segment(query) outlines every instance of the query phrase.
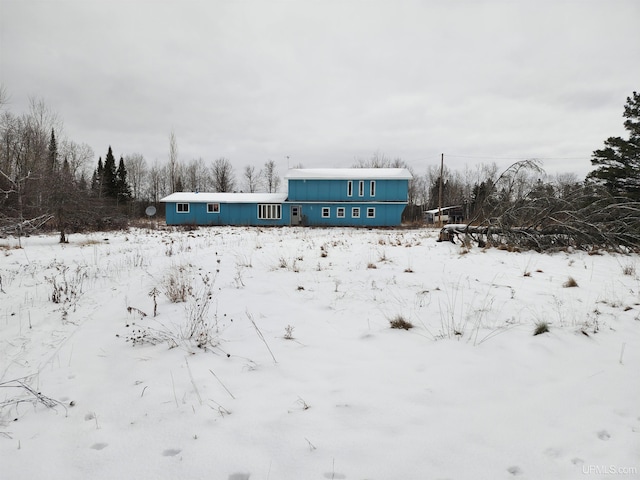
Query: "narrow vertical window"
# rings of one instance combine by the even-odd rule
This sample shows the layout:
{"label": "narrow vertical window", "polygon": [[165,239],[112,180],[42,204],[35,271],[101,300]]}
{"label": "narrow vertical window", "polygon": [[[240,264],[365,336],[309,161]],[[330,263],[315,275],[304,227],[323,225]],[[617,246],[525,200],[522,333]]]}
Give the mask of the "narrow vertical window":
{"label": "narrow vertical window", "polygon": [[364,196],[364,181],[359,181],[359,196]]}
{"label": "narrow vertical window", "polygon": [[373,197],[375,196],[376,182],[374,181],[370,181],[370,196]]}
{"label": "narrow vertical window", "polygon": [[353,195],[353,181],[349,180],[347,183],[347,196],[350,197]]}

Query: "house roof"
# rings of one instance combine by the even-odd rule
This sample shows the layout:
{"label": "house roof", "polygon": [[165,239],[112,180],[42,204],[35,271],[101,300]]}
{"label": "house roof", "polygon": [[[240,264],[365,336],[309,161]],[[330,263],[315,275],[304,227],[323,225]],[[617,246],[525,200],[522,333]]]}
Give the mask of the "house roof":
{"label": "house roof", "polygon": [[409,170],[404,168],[311,168],[309,169],[291,169],[283,176],[287,179],[361,179],[365,180],[390,179],[410,179],[413,177]]}
{"label": "house roof", "polygon": [[177,192],[161,199],[160,202],[178,202],[201,203],[283,203],[287,198],[287,193],[241,193],[219,192],[212,193],[204,192]]}
{"label": "house roof", "polygon": [[423,213],[437,214],[440,210],[443,212],[445,212],[451,209],[457,209],[462,207],[460,206],[446,206],[448,207],[437,208],[429,210],[427,210]]}

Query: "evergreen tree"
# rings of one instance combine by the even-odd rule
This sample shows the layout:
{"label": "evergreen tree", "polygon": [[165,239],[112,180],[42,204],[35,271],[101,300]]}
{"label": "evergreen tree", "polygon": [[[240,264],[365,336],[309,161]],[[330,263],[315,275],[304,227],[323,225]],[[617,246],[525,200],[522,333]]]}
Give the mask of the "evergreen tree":
{"label": "evergreen tree", "polygon": [[87,181],[87,179],[84,172],[82,172],[80,177],[78,181],[78,189],[82,192],[86,193],[89,187]]}
{"label": "evergreen tree", "polygon": [[47,165],[49,171],[55,171],[57,167],[57,160],[58,154],[57,143],[54,130],[52,128],[50,140],[48,148],[48,167]]}
{"label": "evergreen tree", "polygon": [[127,181],[127,173],[124,162],[123,157],[121,157],[119,161],[118,167],[116,173],[117,195],[119,201],[127,201],[131,199],[131,192],[130,187]]}
{"label": "evergreen tree", "polygon": [[71,173],[71,170],[70,165],[66,156],[65,157],[63,161],[61,171],[62,175],[68,179],[73,179],[73,177]]}
{"label": "evergreen tree", "polygon": [[102,185],[104,174],[104,168],[103,163],[101,157],[99,157],[98,164],[92,175],[91,184],[91,189],[94,196],[101,197],[102,195]]}
{"label": "evergreen tree", "polygon": [[624,108],[624,127],[629,133],[629,140],[618,137],[610,137],[605,142],[605,148],[593,152],[591,163],[598,168],[588,174],[587,178],[603,184],[615,195],[623,195],[635,200],[640,200],[640,94],[633,92],[633,97],[627,97],[627,102]]}
{"label": "evergreen tree", "polygon": [[102,190],[105,197],[116,199],[118,195],[118,189],[115,159],[111,147],[109,146],[107,155],[105,156],[104,169],[102,185]]}

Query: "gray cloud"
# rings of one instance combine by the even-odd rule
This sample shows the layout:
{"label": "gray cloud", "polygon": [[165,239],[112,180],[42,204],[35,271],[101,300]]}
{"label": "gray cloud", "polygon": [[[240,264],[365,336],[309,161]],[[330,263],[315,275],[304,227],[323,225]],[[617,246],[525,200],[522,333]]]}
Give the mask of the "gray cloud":
{"label": "gray cloud", "polygon": [[237,169],[273,159],[286,169],[286,159],[309,166],[350,166],[356,157],[366,158],[376,151],[406,160],[419,172],[438,161],[440,152],[450,155],[452,168],[493,159],[503,165],[513,158],[544,157],[549,172],[572,171],[582,175],[590,170],[589,156],[609,136],[623,134],[621,115],[625,98],[638,88],[640,48],[640,4],[634,0],[597,1],[399,1],[180,1],[150,2],[0,0],[0,80],[12,97],[12,111],[24,109],[29,96],[40,96],[63,117],[68,137],[91,145],[99,156],[111,145],[117,154],[141,153],[149,160],[166,161],[170,131],[176,131],[181,159],[228,157]]}

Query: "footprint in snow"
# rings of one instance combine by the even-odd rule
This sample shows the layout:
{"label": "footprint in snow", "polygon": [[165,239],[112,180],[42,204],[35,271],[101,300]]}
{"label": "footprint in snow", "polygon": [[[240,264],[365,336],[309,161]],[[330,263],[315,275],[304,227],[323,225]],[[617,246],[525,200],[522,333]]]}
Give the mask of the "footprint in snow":
{"label": "footprint in snow", "polygon": [[509,473],[515,476],[516,475],[521,475],[523,472],[521,468],[517,466],[512,466],[507,469],[507,470]]}
{"label": "footprint in snow", "polygon": [[248,473],[234,473],[230,475],[229,474],[228,480],[249,480],[250,476],[250,474]]}
{"label": "footprint in snow", "polygon": [[597,433],[598,438],[605,441],[610,439],[611,437],[611,436],[606,430],[602,430]]}
{"label": "footprint in snow", "polygon": [[560,449],[551,447],[547,449],[546,449],[544,453],[548,456],[552,458],[558,458],[562,455],[562,451]]}
{"label": "footprint in snow", "polygon": [[109,445],[106,443],[95,443],[89,448],[97,450],[101,450],[107,447]]}
{"label": "footprint in snow", "polygon": [[324,477],[328,479],[332,479],[341,480],[346,479],[346,476],[344,474],[332,472],[326,472],[325,474],[324,472]]}
{"label": "footprint in snow", "polygon": [[162,452],[163,457],[164,456],[174,456],[180,453],[181,451],[181,449],[167,449]]}

